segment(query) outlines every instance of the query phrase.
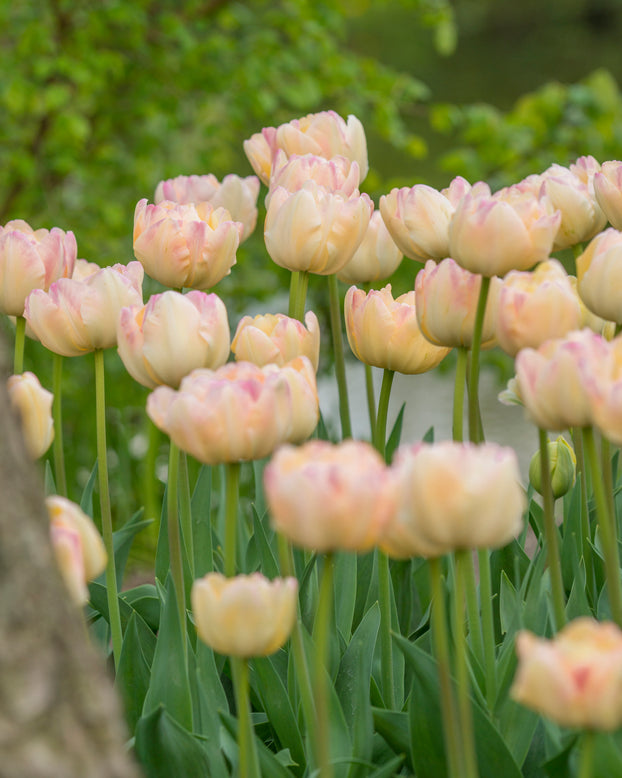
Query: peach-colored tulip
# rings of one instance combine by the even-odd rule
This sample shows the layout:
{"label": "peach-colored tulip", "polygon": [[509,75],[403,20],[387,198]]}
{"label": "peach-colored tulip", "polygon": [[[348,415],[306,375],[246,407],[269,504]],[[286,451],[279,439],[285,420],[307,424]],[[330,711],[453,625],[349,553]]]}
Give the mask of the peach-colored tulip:
{"label": "peach-colored tulip", "polygon": [[208,201],[195,204],[179,204],[164,200],[156,206],[143,199],[136,205],[134,221],[134,254],[149,275],[166,286],[178,288],[188,287],[204,290],[212,287],[225,276],[236,262],[236,254],[243,228],[241,223],[233,221],[229,212],[223,208],[214,208]]}
{"label": "peach-colored tulip", "polygon": [[290,390],[292,423],[283,442],[299,444],[310,438],[316,428],[319,418],[319,401],[315,371],[309,359],[303,355],[295,358],[284,365],[281,369],[282,376],[287,381]]}
{"label": "peach-colored tulip", "polygon": [[360,121],[353,115],[348,116],[347,122],[332,110],[304,116],[277,127],[267,127],[244,142],[244,150],[254,170],[264,183],[269,184],[276,155],[280,149],[286,156],[311,154],[330,159],[336,156],[342,156],[352,161],[356,161],[359,167],[360,181],[364,179],[368,171],[367,147],[364,129]]}
{"label": "peach-colored tulip", "polygon": [[511,271],[503,280],[497,309],[496,332],[499,346],[511,356],[515,356],[519,350],[527,347],[536,348],[546,340],[562,337],[572,330],[580,329],[582,318],[581,309],[572,285],[564,268],[557,260],[551,259],[538,265],[533,272]]}
{"label": "peach-colored tulip", "polygon": [[153,295],[145,307],[134,306],[121,309],[118,320],[117,331],[118,350],[125,367],[133,378],[143,385],[152,388],[162,384],[177,388],[182,378],[196,368],[217,369],[228,360],[230,333],[226,308],[221,299],[216,295],[193,290],[184,295],[170,290],[161,294]]}
{"label": "peach-colored tulip", "polygon": [[103,541],[91,519],[84,513],[78,505],[60,496],[55,495],[45,498],[50,520],[51,541],[60,571],[74,602],[80,606],[85,604],[89,597],[86,584],[102,573],[106,567],[107,555]]}
{"label": "peach-colored tulip", "polygon": [[396,479],[397,509],[394,520],[388,527],[380,544],[390,555],[402,558],[416,555],[435,557],[458,549],[495,548],[508,544],[523,528],[522,515],[527,503],[521,486],[517,456],[513,449],[492,444],[475,445],[470,443],[441,442],[434,444],[417,444],[399,449],[392,467]]}
{"label": "peach-colored tulip", "polygon": [[579,295],[577,288],[577,278],[574,276],[569,276],[569,280],[579,303],[581,311],[581,323],[579,329],[589,328],[595,332],[604,336],[607,340],[611,340],[615,335],[616,323],[598,316],[591,311],[589,309]]}
{"label": "peach-colored tulip", "polygon": [[594,177],[594,186],[596,198],[611,225],[616,229],[622,230],[622,162],[617,160],[603,162],[601,169]]}
{"label": "peach-colored tulip", "polygon": [[591,395],[593,420],[604,436],[617,445],[622,445],[622,337],[618,336],[609,342],[610,361],[603,360],[599,366],[600,370],[594,374]]}
{"label": "peach-colored tulip", "polygon": [[396,270],[403,258],[402,253],[390,235],[379,211],[374,211],[363,240],[348,263],[337,274],[339,279],[347,284],[367,283],[387,278]]}
{"label": "peach-colored tulip", "polygon": [[433,345],[422,335],[417,320],[414,291],[402,295],[394,300],[390,284],[380,290],[372,290],[368,293],[351,286],[345,296],[345,319],[348,341],[353,352],[358,359],[366,364],[407,374],[425,373],[437,366],[451,349]]}
{"label": "peach-colored tulip", "polygon": [[496,193],[490,197],[467,194],[459,203],[449,225],[449,254],[463,267],[472,272],[487,276],[503,276],[512,269],[526,270],[549,257],[561,220],[560,211],[551,212],[551,207],[546,200],[540,200],[532,193],[516,187],[510,187]]}
{"label": "peach-colored tulip", "polygon": [[9,397],[12,407],[19,413],[26,447],[29,454],[33,460],[41,457],[49,448],[54,438],[54,430],[52,412],[53,394],[42,387],[36,375],[30,372],[25,372],[19,375],[10,376],[7,383]]}
{"label": "peach-colored tulip", "polygon": [[47,293],[42,290],[35,290],[27,297],[25,312],[27,322],[35,336],[47,349],[64,356],[76,356],[98,349],[116,346],[116,325],[121,308],[133,305],[142,306],[142,284],[144,272],[140,263],[133,261],[126,266],[119,264],[101,269],[81,281],[70,279],[61,279],[53,284]]}
{"label": "peach-colored tulip", "polygon": [[316,316],[311,310],[305,314],[305,323],[281,314],[269,314],[243,317],[239,323],[230,348],[238,361],[248,361],[260,366],[271,363],[281,366],[300,355],[307,356],[316,372],[318,367],[320,347],[320,332],[319,323]]}
{"label": "peach-colored tulip", "polygon": [[348,440],[335,445],[325,441],[313,440],[299,447],[284,446],[277,451],[265,469],[264,476],[265,491],[273,526],[296,545],[316,551],[346,550],[361,552],[369,550],[376,542],[382,530],[391,519],[394,509],[394,487],[390,472],[380,455],[367,442]]}
{"label": "peach-colored tulip", "polygon": [[[300,408],[298,404],[305,395],[302,383],[295,391],[292,387],[293,375],[274,365],[267,365],[262,368],[247,362],[227,363],[216,371],[205,369],[195,370],[182,380],[178,391],[162,385],[153,391],[147,400],[147,412],[153,422],[170,436],[174,443],[206,464],[214,464],[264,458],[291,435],[299,432],[294,414],[298,412],[305,421],[311,416],[307,408]],[[308,372],[299,372],[299,381],[309,381],[314,374],[309,362]],[[309,393],[307,397],[317,408],[317,394]]]}
{"label": "peach-colored tulip", "polygon": [[608,228],[592,240],[576,261],[577,275],[577,290],[581,298],[590,311],[607,320],[622,323],[622,233],[612,228]]}
{"label": "peach-colored tulip", "polygon": [[516,358],[517,386],[518,393],[532,422],[542,429],[559,431],[572,427],[583,427],[593,423],[593,409],[597,376],[610,374],[612,355],[609,343],[601,336],[586,329],[570,333],[565,338],[546,341],[537,349],[526,348],[519,352]]}
{"label": "peach-colored tulip", "polygon": [[42,289],[47,291],[52,283],[60,278],[72,276],[77,253],[76,239],[72,231],[66,232],[58,228],[33,230],[24,220],[10,220],[4,227],[0,226],[0,312],[22,317],[26,298],[33,289]]}
{"label": "peach-colored tulip", "polygon": [[622,631],[612,622],[599,622],[589,617],[581,617],[570,622],[551,639],[541,638],[528,631],[520,631],[516,639],[516,648],[519,667],[509,694],[518,702],[563,726],[611,731],[622,725]]}
{"label": "peach-colored tulip", "polygon": [[295,578],[269,580],[259,573],[228,578],[219,573],[209,573],[204,577],[193,582],[191,593],[192,608],[199,638],[218,653],[246,658],[270,655],[283,646],[292,631],[296,619],[298,583]]}
{"label": "peach-colored tulip", "polygon": [[288,158],[283,152],[279,151],[276,156],[268,194],[265,201],[266,209],[269,205],[271,193],[280,186],[291,192],[297,191],[303,187],[306,181],[312,180],[321,186],[334,193],[338,192],[347,197],[358,194],[359,176],[359,165],[342,156],[337,156],[330,159],[310,154],[302,155],[293,155]]}
{"label": "peach-colored tulip", "polygon": [[78,258],[75,263],[71,278],[74,280],[84,280],[91,275],[102,269],[101,266],[93,262],[90,262],[82,258]]}
{"label": "peach-colored tulip", "polygon": [[[472,344],[475,317],[478,303],[482,277],[463,269],[452,258],[446,258],[438,264],[431,259],[417,275],[415,283],[415,303],[418,323],[424,337],[436,346],[456,347],[461,346],[470,348]],[[501,285],[500,279],[494,277],[490,284],[483,327],[481,348],[490,348],[496,344],[495,321]]]}
{"label": "peach-colored tulip", "polygon": [[312,181],[307,181],[300,190],[291,193],[281,186],[272,192],[266,216],[264,235],[267,251],[275,264],[293,271],[306,271],[322,275],[328,275],[338,272],[351,258],[363,239],[373,210],[373,203],[366,194],[347,197],[340,193],[334,193]]}
{"label": "peach-colored tulip", "polygon": [[258,214],[257,202],[261,181],[255,176],[241,177],[234,174],[226,175],[220,183],[214,174],[203,175],[179,176],[159,182],[154,195],[154,201],[157,205],[164,200],[172,201],[181,204],[194,204],[207,201],[215,208],[222,207],[230,213],[232,220],[243,224],[242,241],[246,240],[255,228]]}

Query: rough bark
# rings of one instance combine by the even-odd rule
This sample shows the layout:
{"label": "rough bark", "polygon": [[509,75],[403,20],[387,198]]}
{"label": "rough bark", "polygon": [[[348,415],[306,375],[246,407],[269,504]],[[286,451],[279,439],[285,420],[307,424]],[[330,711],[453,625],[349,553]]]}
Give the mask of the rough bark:
{"label": "rough bark", "polygon": [[49,522],[43,500],[41,475],[28,459],[17,420],[10,409],[6,389],[8,365],[4,339],[0,339],[0,778],[138,778],[139,771],[126,752],[127,734],[124,730],[121,708],[102,657],[88,641],[80,613],[70,601],[55,566],[49,539]]}

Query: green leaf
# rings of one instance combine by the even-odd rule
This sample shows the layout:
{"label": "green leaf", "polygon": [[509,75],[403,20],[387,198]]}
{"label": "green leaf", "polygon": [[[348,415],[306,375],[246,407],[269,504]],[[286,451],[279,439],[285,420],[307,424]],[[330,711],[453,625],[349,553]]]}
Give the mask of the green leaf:
{"label": "green leaf", "polygon": [[381,708],[372,707],[372,711],[375,729],[386,741],[396,754],[404,755],[410,767],[414,770],[410,755],[410,740],[408,720],[408,714],[403,712],[393,711]]}
{"label": "green leaf", "polygon": [[113,533],[113,542],[115,558],[115,567],[118,587],[121,588],[125,569],[131,546],[137,534],[152,523],[152,519],[141,520],[143,513],[143,508],[140,508],[124,525]]}
{"label": "green leaf", "polygon": [[213,554],[211,508],[212,476],[211,467],[203,464],[198,475],[191,501],[192,528],[193,532],[195,577],[200,578],[214,569],[213,564]]}
{"label": "green leaf", "polygon": [[[254,505],[252,506],[254,531],[253,534],[253,540],[256,544],[260,562],[260,568],[262,572],[267,578],[272,579],[280,575],[280,569],[273,549],[269,540],[268,531],[270,532],[270,538],[274,538],[274,532],[270,530],[267,518],[267,514],[264,513],[263,520],[259,515]],[[267,530],[264,523],[268,525]]]}
{"label": "green leaf", "polygon": [[399,411],[387,441],[385,451],[386,461],[390,463],[396,450],[399,447],[401,438],[404,413],[406,404],[404,401]]}
{"label": "green leaf", "polygon": [[144,630],[139,627],[139,618],[134,611],[131,616],[124,635],[120,659],[116,674],[115,682],[119,689],[123,701],[128,727],[133,734],[137,723],[140,718],[151,675],[151,665],[155,648],[155,635],[148,629]]}
{"label": "green leaf", "polygon": [[160,610],[160,600],[158,596],[156,587],[152,584],[143,584],[133,588],[122,591],[119,596],[121,600],[129,604],[145,621],[155,633],[159,629]]}
{"label": "green leaf", "polygon": [[[255,736],[259,760],[259,764],[261,775],[272,778],[294,778],[294,774],[284,766],[274,753],[267,748],[262,741]],[[238,723],[235,718],[221,711],[220,716],[227,731],[237,742],[238,732]]]}
{"label": "green leaf", "polygon": [[335,554],[334,589],[335,619],[337,628],[346,642],[350,639],[356,599],[357,577],[357,555],[350,552],[344,552]]}
{"label": "green leaf", "polygon": [[209,762],[206,753],[197,738],[172,717],[163,706],[159,705],[149,714],[142,717],[139,721],[136,729],[135,750],[147,778],[173,778],[173,776],[211,776]]}
{"label": "green leaf", "polygon": [[98,464],[96,460],[85,487],[82,494],[80,502],[80,507],[88,516],[92,518],[94,514],[93,509],[93,492],[98,470]]}

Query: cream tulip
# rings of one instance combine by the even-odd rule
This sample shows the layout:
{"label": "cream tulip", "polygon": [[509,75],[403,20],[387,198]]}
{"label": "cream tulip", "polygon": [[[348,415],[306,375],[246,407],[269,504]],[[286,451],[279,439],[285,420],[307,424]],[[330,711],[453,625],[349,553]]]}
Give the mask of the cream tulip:
{"label": "cream tulip", "polygon": [[618,230],[622,230],[622,162],[617,160],[611,160],[603,163],[600,171],[594,175],[594,186],[596,199],[612,227]]}
{"label": "cream tulip", "polygon": [[612,228],[608,228],[592,240],[576,261],[577,277],[577,291],[584,303],[591,312],[607,320],[622,324],[622,233]]}
{"label": "cream tulip", "polygon": [[396,271],[403,258],[403,254],[390,235],[383,220],[380,212],[376,210],[372,214],[367,231],[361,243],[350,260],[337,274],[338,278],[345,283],[350,284],[369,283],[388,278]]}
{"label": "cream tulip", "polygon": [[231,350],[238,361],[248,361],[260,366],[272,363],[282,366],[294,358],[303,355],[309,359],[316,372],[318,367],[320,348],[320,331],[318,319],[313,311],[307,311],[304,324],[296,319],[280,314],[270,314],[243,317],[239,323],[231,345]]}
{"label": "cream tulip", "polygon": [[40,458],[49,448],[54,438],[54,427],[52,415],[53,394],[42,387],[36,375],[31,372],[25,372],[19,375],[13,375],[8,378],[7,385],[10,403],[20,416],[21,425],[27,450],[33,460]]}

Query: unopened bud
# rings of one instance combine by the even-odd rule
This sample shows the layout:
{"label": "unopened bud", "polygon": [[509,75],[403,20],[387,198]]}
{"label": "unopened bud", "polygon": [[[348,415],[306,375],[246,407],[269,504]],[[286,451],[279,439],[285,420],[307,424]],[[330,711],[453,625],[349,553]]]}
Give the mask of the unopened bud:
{"label": "unopened bud", "polygon": [[[548,441],[548,453],[552,492],[555,499],[560,498],[570,490],[575,483],[576,469],[576,457],[574,451],[566,439],[561,436],[554,441]],[[534,488],[539,494],[543,494],[543,489],[541,477],[541,452],[537,451],[531,459],[529,469],[529,478]]]}

